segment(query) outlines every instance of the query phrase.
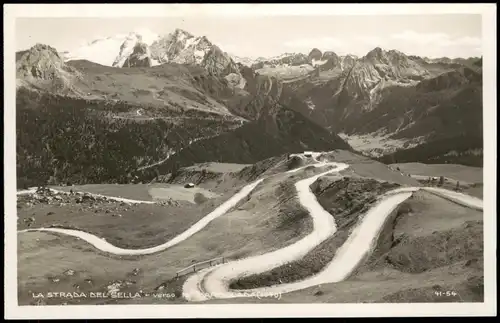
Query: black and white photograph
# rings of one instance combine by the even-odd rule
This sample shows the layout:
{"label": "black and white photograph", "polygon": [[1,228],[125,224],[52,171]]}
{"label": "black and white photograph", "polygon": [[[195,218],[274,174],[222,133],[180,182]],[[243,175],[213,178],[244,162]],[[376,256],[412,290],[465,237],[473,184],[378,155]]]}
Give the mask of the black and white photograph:
{"label": "black and white photograph", "polygon": [[481,4],[370,4],[32,4],[4,5],[4,95],[5,285],[6,312],[13,318],[226,317],[496,315],[496,5]]}

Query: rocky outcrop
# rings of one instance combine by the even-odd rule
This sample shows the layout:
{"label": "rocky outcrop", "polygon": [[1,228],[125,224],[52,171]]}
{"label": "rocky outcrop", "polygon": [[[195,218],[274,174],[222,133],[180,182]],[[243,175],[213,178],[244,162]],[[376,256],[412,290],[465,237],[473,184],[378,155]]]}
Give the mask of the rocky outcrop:
{"label": "rocky outcrop", "polygon": [[419,91],[430,92],[456,88],[464,85],[481,81],[482,75],[468,68],[464,67],[459,69],[444,73],[436,77],[420,82],[416,87]]}
{"label": "rocky outcrop", "polygon": [[398,51],[394,50],[385,51],[377,47],[365,56],[355,62],[353,66],[349,71],[342,89],[346,93],[352,98],[371,101],[378,92],[386,86],[399,85],[403,86],[408,85],[414,85],[419,81],[431,76],[428,70],[423,67],[409,58],[404,54]]}
{"label": "rocky outcrop", "polygon": [[227,75],[226,74],[225,78],[228,83],[232,88],[236,88],[236,87],[240,89],[244,89],[246,85],[246,81],[244,77],[241,75],[237,73],[231,73]]}
{"label": "rocky outcrop", "polygon": [[37,44],[23,53],[16,62],[16,67],[17,85],[22,86],[46,89],[58,93],[67,93],[72,92],[72,83],[78,78],[79,74],[76,70],[66,65],[61,58],[55,48],[42,44]]}
{"label": "rocky outcrop", "polygon": [[137,43],[134,47],[132,54],[126,59],[122,67],[151,67],[152,65],[152,61],[150,57],[150,52],[148,47],[147,44],[143,43]]}
{"label": "rocky outcrop", "polygon": [[313,49],[312,49],[308,56],[308,57],[310,61],[315,60],[321,60],[323,55],[322,53],[319,49],[315,48]]}
{"label": "rocky outcrop", "polygon": [[210,48],[212,44],[204,37],[194,37],[192,34],[177,28],[174,32],[162,37],[153,43],[150,47],[152,59],[158,61],[160,64],[165,63],[172,62],[180,64],[201,64]]}
{"label": "rocky outcrop", "polygon": [[212,74],[222,76],[226,76],[233,73],[239,75],[239,69],[237,65],[227,53],[223,52],[220,48],[213,44],[204,36],[200,37],[196,37],[189,33],[181,29],[177,29],[172,33],[167,35],[154,42],[150,47],[151,55],[152,60],[157,64],[170,63],[198,65],[206,69]]}
{"label": "rocky outcrop", "polygon": [[347,55],[345,56],[340,56],[339,59],[341,70],[348,70],[352,68],[355,64],[358,59],[359,58],[353,55]]}
{"label": "rocky outcrop", "polygon": [[328,51],[322,54],[321,60],[322,64],[319,67],[320,71],[324,71],[336,69],[340,69],[340,60],[339,56],[335,53],[331,51]]}
{"label": "rocky outcrop", "polygon": [[239,69],[237,65],[227,54],[222,52],[217,46],[212,46],[205,56],[203,62],[202,60],[201,66],[205,68],[209,73],[216,75],[220,75],[225,76],[233,73],[235,74],[239,74]]}
{"label": "rocky outcrop", "polygon": [[286,53],[279,56],[266,59],[262,58],[256,63],[252,65],[252,68],[256,70],[260,69],[266,66],[272,67],[281,66],[298,66],[306,64],[310,64],[310,60],[308,56],[304,54],[300,53]]}
{"label": "rocky outcrop", "polygon": [[363,64],[359,64],[359,66],[369,68],[373,67],[378,75],[378,78],[401,80],[407,79],[412,80],[421,80],[425,77],[431,75],[428,71],[417,63],[408,58],[406,55],[401,52],[394,50],[384,51],[378,47],[371,51],[363,58],[361,60]]}
{"label": "rocky outcrop", "polygon": [[64,69],[65,65],[56,50],[48,45],[37,44],[28,51],[23,54],[17,62],[16,67],[17,76],[24,78],[32,78],[44,80],[54,80]]}

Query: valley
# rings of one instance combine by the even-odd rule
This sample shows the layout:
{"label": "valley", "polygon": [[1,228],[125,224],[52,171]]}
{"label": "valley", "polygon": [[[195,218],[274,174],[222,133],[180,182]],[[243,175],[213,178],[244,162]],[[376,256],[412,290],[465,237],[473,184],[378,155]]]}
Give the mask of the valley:
{"label": "valley", "polygon": [[[96,39],[71,52],[42,43],[16,53],[16,110],[18,297],[19,305],[102,305],[106,304],[329,303],[484,302],[483,245],[483,143],[482,58],[433,59],[375,47],[364,55],[338,54],[313,48],[309,53],[287,53],[273,57],[253,59],[231,55],[207,38],[178,28],[162,36],[144,31]],[[55,291],[74,296],[47,297]],[[453,291],[453,295],[443,298],[441,291]],[[135,297],[116,297],[117,293],[131,294]]]}
{"label": "valley", "polygon": [[[449,289],[455,291],[455,301],[481,301],[482,201],[451,190],[438,191],[392,168],[348,151],[336,150],[307,157],[303,154],[267,160],[235,170],[234,166],[220,174],[225,164],[216,165],[219,176],[206,176],[198,184],[205,198],[197,204],[186,201],[176,190],[167,191],[163,196],[154,195],[154,188],[162,188],[166,184],[150,184],[147,191],[154,204],[94,199],[92,194],[75,193],[81,190],[124,196],[126,192],[140,192],[146,188],[140,184],[127,184],[112,188],[104,185],[72,187],[73,194],[42,191],[18,196],[19,230],[20,268],[20,302],[26,304],[76,304],[183,303],[190,300],[215,303],[219,300],[199,298],[189,282],[199,276],[186,274],[176,279],[176,272],[194,263],[223,256],[226,263],[200,270],[199,275],[220,268],[221,276],[225,265],[232,273],[237,267],[247,271],[254,263],[257,275],[245,274],[245,278],[231,279],[216,289],[205,291],[214,295],[223,295],[225,288],[236,289],[232,302],[295,302],[302,297],[302,301],[371,302],[438,301],[434,290]],[[371,252],[347,267],[337,284],[336,273],[322,273],[357,258],[342,259],[343,249],[356,246],[357,230],[375,230],[373,240],[362,239]],[[32,293],[44,293],[51,290],[85,293],[110,293],[114,287],[123,293],[141,293],[137,298],[66,298],[32,299]],[[320,228],[324,231],[324,243],[315,242],[295,256],[298,245],[306,245],[307,237]],[[178,178],[186,179],[208,172],[201,166],[180,168]],[[318,199],[318,209],[303,200],[298,183],[304,183],[303,188]],[[448,244],[443,244],[434,252],[421,254],[423,245],[430,252],[437,239],[451,239]],[[385,216],[378,217],[384,198],[395,203]],[[274,263],[279,253],[291,257],[283,267]],[[280,299],[269,297],[237,297],[246,291],[250,295],[280,294]],[[176,295],[168,299],[153,297],[154,291]],[[332,224],[317,225],[321,217]],[[332,282],[337,293],[329,293]],[[143,194],[130,197],[149,199]],[[154,253],[146,252],[147,248],[156,248]],[[92,237],[106,238],[101,243]],[[232,205],[223,205],[237,197]],[[466,242],[473,245],[457,247]],[[413,290],[420,281],[419,291]],[[313,215],[321,210],[325,215]],[[464,233],[469,239],[459,239]]]}

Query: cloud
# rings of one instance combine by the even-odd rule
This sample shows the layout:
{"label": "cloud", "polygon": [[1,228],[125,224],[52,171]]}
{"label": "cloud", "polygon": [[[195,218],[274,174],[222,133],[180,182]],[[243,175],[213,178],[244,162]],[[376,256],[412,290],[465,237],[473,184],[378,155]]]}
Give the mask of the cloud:
{"label": "cloud", "polygon": [[338,51],[339,49],[343,49],[345,45],[344,41],[337,38],[325,36],[326,37],[317,37],[303,38],[291,40],[284,43],[285,47],[292,49],[295,51],[306,51],[307,53],[314,48],[317,48],[323,51],[325,50]]}
{"label": "cloud", "polygon": [[411,30],[399,30],[391,34],[370,34],[366,33],[360,34],[338,34],[333,37],[326,32],[322,34],[314,34],[307,38],[303,37],[286,40],[280,43],[273,42],[263,43],[259,47],[246,43],[239,44],[233,43],[220,46],[223,50],[242,56],[269,56],[278,55],[288,52],[297,52],[308,54],[314,47],[323,51],[333,51],[339,55],[353,54],[361,57],[365,55],[376,47],[380,47],[386,50],[397,50],[409,55],[415,55],[434,58],[441,57],[469,57],[482,55],[482,42],[480,38],[467,36],[455,37],[445,33],[439,32],[422,33]]}
{"label": "cloud", "polygon": [[357,40],[368,45],[374,46],[375,47],[380,46],[383,42],[383,41],[380,37],[372,36],[360,36],[356,38],[358,39]]}
{"label": "cloud", "polygon": [[420,33],[409,30],[404,30],[404,31],[390,35],[393,46],[404,51],[424,56],[442,57],[443,56],[455,57],[462,56],[460,57],[476,56],[481,54],[481,50],[482,42],[480,38],[467,36],[453,38],[449,35],[444,33]]}
{"label": "cloud", "polygon": [[238,46],[231,44],[225,44],[217,43],[217,45],[221,50],[230,54],[237,53],[238,53],[240,48],[238,48]]}
{"label": "cloud", "polygon": [[395,39],[399,41],[410,42],[421,44],[429,44],[439,42],[449,42],[450,36],[444,33],[420,33],[410,30],[406,30],[399,33],[394,34],[390,35],[390,38]]}

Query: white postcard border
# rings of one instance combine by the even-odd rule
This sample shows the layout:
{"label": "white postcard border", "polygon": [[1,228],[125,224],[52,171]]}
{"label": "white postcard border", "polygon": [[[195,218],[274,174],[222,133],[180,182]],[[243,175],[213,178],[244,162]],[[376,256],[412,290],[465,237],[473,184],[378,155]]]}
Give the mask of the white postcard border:
{"label": "white postcard border", "polygon": [[[33,319],[60,318],[148,318],[239,317],[375,317],[398,316],[486,316],[496,315],[496,140],[496,4],[229,4],[28,4],[4,4],[4,195],[5,207],[4,238],[5,246],[4,283],[5,318]],[[238,304],[221,305],[217,304],[136,305],[68,306],[17,306],[17,236],[16,205],[15,80],[15,17],[158,17],[194,15],[347,15],[444,14],[482,14],[483,60],[484,180],[484,259],[485,303],[441,303],[425,304],[421,303],[403,304]]]}

